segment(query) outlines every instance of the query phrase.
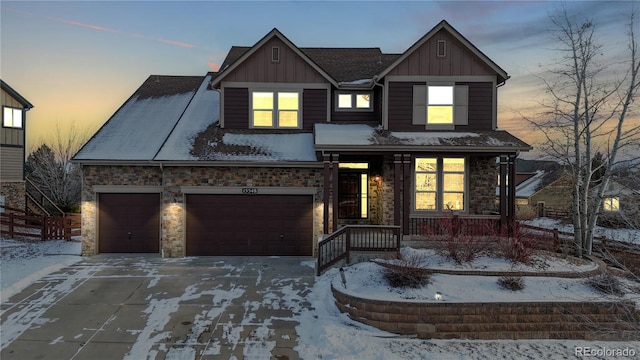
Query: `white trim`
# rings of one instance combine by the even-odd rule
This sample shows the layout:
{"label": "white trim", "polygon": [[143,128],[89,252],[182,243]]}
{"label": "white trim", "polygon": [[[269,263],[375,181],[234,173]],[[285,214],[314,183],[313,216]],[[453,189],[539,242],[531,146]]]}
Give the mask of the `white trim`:
{"label": "white trim", "polygon": [[318,188],[312,187],[266,187],[244,186],[181,186],[180,189],[183,194],[210,194],[233,195],[241,195],[245,196],[260,195],[316,195],[318,192]]}
{"label": "white trim", "polygon": [[[365,113],[374,111],[374,94],[373,90],[364,90],[360,91],[356,90],[341,90],[343,89],[334,91],[333,95],[334,103],[334,112],[360,112]],[[341,95],[351,95],[352,106],[348,108],[339,108],[339,101],[338,97]],[[357,95],[370,95],[369,103],[369,107],[365,108],[357,108]]]}
{"label": "white trim", "polygon": [[163,193],[163,186],[148,186],[126,185],[93,185],[93,192],[96,193]]}

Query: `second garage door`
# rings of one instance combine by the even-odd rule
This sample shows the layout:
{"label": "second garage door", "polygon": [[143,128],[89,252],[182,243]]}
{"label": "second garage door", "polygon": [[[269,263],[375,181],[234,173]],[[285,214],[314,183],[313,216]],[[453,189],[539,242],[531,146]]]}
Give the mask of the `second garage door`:
{"label": "second garage door", "polygon": [[186,221],[186,252],[188,256],[302,256],[312,256],[313,218],[313,196],[304,195],[211,195],[191,194],[186,197],[187,216]]}

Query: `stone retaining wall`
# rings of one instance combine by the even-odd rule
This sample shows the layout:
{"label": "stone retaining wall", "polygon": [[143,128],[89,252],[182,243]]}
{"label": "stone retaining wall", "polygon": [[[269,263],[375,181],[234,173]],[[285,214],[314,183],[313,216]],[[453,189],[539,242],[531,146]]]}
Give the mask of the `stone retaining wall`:
{"label": "stone retaining wall", "polygon": [[640,332],[637,325],[640,320],[640,313],[636,310],[629,310],[632,305],[612,301],[592,302],[560,302],[468,303],[428,302],[399,302],[365,299],[346,294],[331,286],[339,311],[349,314],[352,319],[389,332],[405,335],[416,335],[420,338],[449,339],[574,339],[597,340],[640,340]]}

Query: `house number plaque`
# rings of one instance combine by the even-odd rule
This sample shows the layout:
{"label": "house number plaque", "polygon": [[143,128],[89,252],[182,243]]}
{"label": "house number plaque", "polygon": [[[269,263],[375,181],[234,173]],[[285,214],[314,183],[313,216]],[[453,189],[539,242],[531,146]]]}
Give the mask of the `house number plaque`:
{"label": "house number plaque", "polygon": [[242,194],[251,194],[249,195],[257,194],[258,192],[258,188],[242,188]]}

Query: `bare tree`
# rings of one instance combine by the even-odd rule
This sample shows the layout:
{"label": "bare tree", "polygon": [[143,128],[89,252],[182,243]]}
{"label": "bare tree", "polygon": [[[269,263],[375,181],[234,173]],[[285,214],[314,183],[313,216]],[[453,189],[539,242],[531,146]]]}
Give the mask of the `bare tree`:
{"label": "bare tree", "polygon": [[[604,192],[616,167],[622,163],[637,163],[639,158],[624,152],[629,148],[636,147],[640,140],[640,127],[625,123],[638,92],[640,85],[638,49],[634,28],[635,10],[630,13],[628,27],[629,59],[619,63],[627,71],[623,77],[616,79],[610,73],[613,64],[603,65],[598,62],[603,54],[602,47],[596,40],[596,25],[592,19],[579,20],[572,17],[564,7],[560,15],[551,18],[556,38],[560,46],[557,50],[561,55],[560,61],[543,80],[548,100],[542,104],[546,110],[541,114],[541,118],[550,120],[537,121],[528,119],[545,137],[542,149],[546,155],[556,159],[570,169],[573,186],[572,213],[577,255],[591,254],[594,231],[602,205]],[[598,151],[604,155],[602,159],[593,160]],[[594,189],[595,180],[601,184]]]}
{"label": "bare tree", "polygon": [[42,139],[35,150],[31,151],[27,159],[27,176],[63,211],[73,211],[79,204],[81,197],[81,172],[79,166],[70,162],[72,158],[88,138],[88,131],[79,131],[73,123],[65,134],[57,123],[53,136],[46,141]]}

